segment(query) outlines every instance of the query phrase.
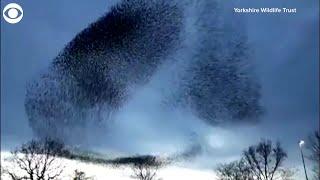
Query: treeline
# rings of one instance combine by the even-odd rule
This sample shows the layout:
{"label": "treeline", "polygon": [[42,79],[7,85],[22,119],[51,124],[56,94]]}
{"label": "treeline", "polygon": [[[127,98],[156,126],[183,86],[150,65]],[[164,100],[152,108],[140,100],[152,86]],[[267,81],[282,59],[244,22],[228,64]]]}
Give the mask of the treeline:
{"label": "treeline", "polygon": [[[12,166],[8,167],[1,166],[1,179],[5,177],[14,180],[57,180],[61,179],[65,166],[59,158],[63,158],[88,162],[96,164],[111,165],[116,167],[121,166],[131,167],[131,178],[141,180],[158,180],[157,174],[158,170],[171,162],[154,156],[136,156],[112,159],[106,159],[96,156],[92,156],[69,150],[64,144],[58,141],[47,138],[43,140],[32,140],[11,152],[11,156],[7,159]],[[257,144],[251,146],[244,150],[242,156],[239,160],[228,163],[219,164],[215,170],[219,180],[293,180],[295,175],[295,171],[284,166],[284,162],[287,158],[287,154],[279,142],[274,143],[269,140],[262,140]],[[320,180],[319,170],[320,148],[320,132],[316,132],[309,137],[307,144],[307,158],[314,164],[313,172],[310,178],[316,180]],[[85,172],[77,169],[75,169],[71,179],[74,180],[90,180],[95,177],[87,177]]]}
{"label": "treeline", "polygon": [[[157,171],[161,167],[169,163],[155,156],[136,156],[112,159],[105,159],[93,156],[89,156],[81,153],[76,153],[70,150],[62,143],[52,139],[48,138],[43,140],[32,140],[11,152],[11,156],[7,160],[14,166],[8,167],[1,167],[1,177],[6,176],[13,180],[57,180],[62,179],[62,174],[64,170],[65,166],[59,158],[63,158],[85,162],[89,162],[95,164],[110,165],[114,167],[123,166],[129,166],[132,171],[131,178],[142,180],[156,180]],[[72,180],[90,180],[95,178],[93,177],[87,177],[85,172],[75,168]]]}

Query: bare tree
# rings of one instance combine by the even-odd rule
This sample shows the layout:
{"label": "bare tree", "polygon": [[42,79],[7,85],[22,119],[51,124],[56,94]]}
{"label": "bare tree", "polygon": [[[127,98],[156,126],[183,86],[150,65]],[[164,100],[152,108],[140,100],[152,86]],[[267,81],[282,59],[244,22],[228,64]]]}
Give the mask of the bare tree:
{"label": "bare tree", "polygon": [[217,169],[217,173],[219,180],[253,180],[254,178],[250,168],[243,158],[239,161],[234,161],[230,163],[226,164],[221,164]]}
{"label": "bare tree", "polygon": [[133,164],[131,167],[133,174],[131,177],[135,179],[142,180],[157,180],[157,171],[162,167],[163,163],[159,161],[154,157],[152,161],[138,162]]}
{"label": "bare tree", "polygon": [[91,177],[87,177],[85,173],[85,172],[77,170],[74,171],[74,175],[72,179],[73,180],[90,180],[94,178]]}
{"label": "bare tree", "polygon": [[49,139],[39,141],[33,140],[25,144],[24,144],[19,148],[12,152],[11,153],[12,156],[8,159],[13,166],[14,167],[4,169],[4,173],[8,174],[12,180],[53,180],[58,179],[61,174],[62,174],[63,168],[56,158],[59,156],[64,156],[69,152],[64,149],[64,145],[62,143]]}
{"label": "bare tree", "polygon": [[156,180],[157,178],[157,172],[159,168],[157,167],[150,166],[146,164],[140,164],[132,166],[133,173],[134,173],[131,177],[135,179],[144,180]]}
{"label": "bare tree", "polygon": [[310,156],[307,158],[310,160],[314,163],[314,167],[313,169],[314,175],[314,179],[319,180],[320,178],[320,143],[320,135],[319,131],[317,131],[313,133],[315,134],[310,135],[309,138],[309,142],[307,147],[310,153]]}
{"label": "bare tree", "polygon": [[286,159],[287,155],[285,151],[282,148],[279,142],[274,146],[270,140],[262,140],[261,142],[254,146],[250,146],[245,152],[244,150],[244,157],[256,179],[261,180],[273,180],[276,173],[282,165],[283,161]]}

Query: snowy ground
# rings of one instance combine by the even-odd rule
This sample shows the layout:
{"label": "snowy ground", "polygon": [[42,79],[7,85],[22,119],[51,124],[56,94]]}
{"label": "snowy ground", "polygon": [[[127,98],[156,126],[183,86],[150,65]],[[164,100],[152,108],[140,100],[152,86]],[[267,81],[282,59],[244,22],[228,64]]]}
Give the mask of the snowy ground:
{"label": "snowy ground", "polygon": [[[75,169],[85,172],[87,176],[92,177],[96,180],[104,180],[108,179],[117,180],[132,180],[131,176],[133,171],[129,168],[125,168],[123,167],[117,168],[109,166],[104,166],[87,163],[71,160],[59,159],[59,164],[65,167],[62,175],[60,179],[71,179],[73,173]],[[208,170],[204,170],[194,169],[178,166],[172,166],[174,165],[160,169],[158,172],[158,178],[165,180],[175,180],[183,178],[185,180],[212,180],[217,179],[213,171]],[[1,166],[6,167],[12,165],[7,161],[4,160],[10,157],[10,153],[6,152],[1,152]],[[11,178],[5,177],[1,177],[2,180],[8,180]]]}

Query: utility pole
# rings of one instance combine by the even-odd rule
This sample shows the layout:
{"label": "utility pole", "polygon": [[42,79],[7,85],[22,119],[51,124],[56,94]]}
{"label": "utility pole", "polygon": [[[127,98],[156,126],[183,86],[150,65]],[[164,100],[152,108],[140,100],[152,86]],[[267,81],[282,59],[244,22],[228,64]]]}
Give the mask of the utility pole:
{"label": "utility pole", "polygon": [[305,176],[306,178],[306,180],[308,180],[308,179],[305,163],[304,156],[302,148],[305,142],[302,140],[300,140],[299,143],[300,150],[303,164]]}

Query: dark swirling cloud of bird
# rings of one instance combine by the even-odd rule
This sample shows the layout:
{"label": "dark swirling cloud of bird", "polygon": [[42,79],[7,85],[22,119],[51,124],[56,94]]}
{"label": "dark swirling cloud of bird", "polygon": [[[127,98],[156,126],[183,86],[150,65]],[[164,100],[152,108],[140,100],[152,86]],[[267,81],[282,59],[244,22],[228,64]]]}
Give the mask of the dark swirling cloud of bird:
{"label": "dark swirling cloud of bird", "polygon": [[78,34],[74,38],[54,59],[46,71],[28,83],[25,103],[25,107],[30,125],[36,134],[41,137],[49,136],[69,141],[76,139],[81,141],[83,133],[81,133],[82,129],[88,125],[100,127],[101,123],[110,121],[116,112],[123,107],[136,89],[150,83],[155,75],[164,68],[171,69],[173,87],[164,87],[170,91],[163,100],[163,104],[168,107],[186,109],[209,125],[218,125],[226,123],[233,123],[250,122],[257,119],[261,115],[262,109],[259,103],[260,97],[260,88],[251,66],[250,47],[247,42],[245,31],[235,26],[219,6],[219,2],[206,0],[180,2],[165,0],[124,0]]}

